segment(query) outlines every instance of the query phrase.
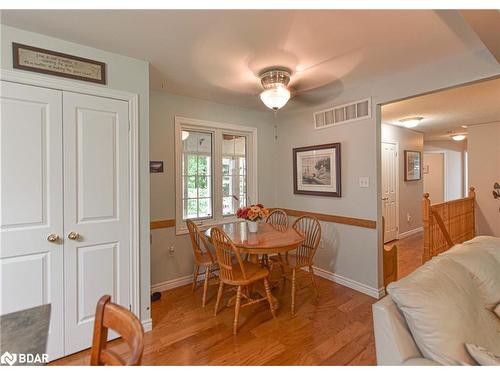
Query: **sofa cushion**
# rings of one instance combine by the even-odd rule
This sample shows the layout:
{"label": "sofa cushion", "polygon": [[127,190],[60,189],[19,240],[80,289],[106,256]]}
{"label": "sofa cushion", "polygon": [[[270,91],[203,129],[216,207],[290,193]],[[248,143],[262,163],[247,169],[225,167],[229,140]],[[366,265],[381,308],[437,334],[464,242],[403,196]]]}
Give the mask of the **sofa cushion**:
{"label": "sofa cushion", "polygon": [[441,256],[449,257],[463,266],[470,272],[478,290],[485,303],[486,309],[493,310],[500,301],[500,264],[491,253],[476,242],[467,244],[457,245],[448,251],[443,253]]}
{"label": "sofa cushion", "polygon": [[484,366],[500,366],[500,356],[497,356],[486,349],[482,347],[475,344],[466,344],[466,348],[468,352],[475,360],[479,365]]}
{"label": "sofa cushion", "polygon": [[500,303],[495,307],[494,311],[498,318],[500,319]]}
{"label": "sofa cushion", "polygon": [[488,236],[478,236],[471,240],[465,242],[461,245],[463,246],[483,249],[487,251],[500,263],[500,238]]}
{"label": "sofa cushion", "polygon": [[470,356],[465,347],[465,343],[475,343],[488,349],[495,354],[500,353],[500,322],[493,313],[485,308],[485,304],[476,287],[471,274],[465,267],[448,257],[443,257],[434,258],[408,276],[394,283],[390,284],[387,288],[390,295],[404,315],[413,337],[423,356],[444,365],[475,364],[474,359]]}

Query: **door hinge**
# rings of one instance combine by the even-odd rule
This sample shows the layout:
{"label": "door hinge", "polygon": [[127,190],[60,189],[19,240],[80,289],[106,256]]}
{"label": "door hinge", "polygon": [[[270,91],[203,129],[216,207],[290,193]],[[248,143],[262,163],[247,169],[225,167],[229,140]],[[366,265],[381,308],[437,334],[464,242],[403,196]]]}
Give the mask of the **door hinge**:
{"label": "door hinge", "polygon": [[131,122],[129,119],[128,124],[128,129],[130,133],[131,127]]}

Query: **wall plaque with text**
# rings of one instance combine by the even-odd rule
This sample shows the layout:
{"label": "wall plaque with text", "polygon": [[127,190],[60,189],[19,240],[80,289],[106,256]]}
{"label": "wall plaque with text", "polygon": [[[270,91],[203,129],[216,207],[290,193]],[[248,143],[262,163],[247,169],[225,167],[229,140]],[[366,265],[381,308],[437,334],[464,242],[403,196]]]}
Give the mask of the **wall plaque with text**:
{"label": "wall plaque with text", "polygon": [[13,49],[13,68],[46,74],[75,79],[102,84],[106,84],[106,63],[66,54],[17,43],[12,43]]}

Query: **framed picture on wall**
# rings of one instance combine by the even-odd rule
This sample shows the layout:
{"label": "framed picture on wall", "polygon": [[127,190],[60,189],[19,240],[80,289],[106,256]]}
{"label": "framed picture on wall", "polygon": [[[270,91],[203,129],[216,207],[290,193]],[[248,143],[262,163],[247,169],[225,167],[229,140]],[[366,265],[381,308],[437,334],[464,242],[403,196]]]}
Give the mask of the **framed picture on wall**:
{"label": "framed picture on wall", "polygon": [[332,143],[322,145],[303,147],[293,149],[293,162],[294,194],[299,194],[325,196],[341,197],[341,153],[340,143]]}
{"label": "framed picture on wall", "polygon": [[407,181],[416,181],[421,180],[422,176],[421,159],[421,151],[416,151],[404,150],[404,165],[405,169],[404,180]]}

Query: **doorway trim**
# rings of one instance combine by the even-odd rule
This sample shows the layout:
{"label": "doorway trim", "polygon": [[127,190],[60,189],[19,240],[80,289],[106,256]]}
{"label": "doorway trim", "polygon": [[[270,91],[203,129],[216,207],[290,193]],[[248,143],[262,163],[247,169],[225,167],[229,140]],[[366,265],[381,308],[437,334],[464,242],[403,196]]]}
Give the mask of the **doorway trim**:
{"label": "doorway trim", "polygon": [[[0,80],[16,83],[64,91],[116,99],[128,102],[129,114],[129,173],[130,195],[130,253],[131,257],[130,268],[131,279],[130,286],[130,292],[131,310],[136,316],[141,317],[140,300],[140,245],[139,198],[139,126],[138,95],[134,93],[116,90],[105,87],[95,86],[91,84],[84,84],[64,79],[50,77],[5,69],[0,69]],[[142,321],[145,330],[151,330],[151,320]]]}
{"label": "doorway trim", "polygon": [[[400,236],[400,214],[399,210],[400,204],[400,194],[399,187],[400,189],[399,176],[399,172],[400,166],[399,162],[400,158],[400,154],[399,141],[394,140],[390,139],[385,139],[383,138],[380,143],[381,147],[383,143],[390,143],[396,145],[396,225],[397,227],[396,240],[399,240]],[[381,166],[381,176],[383,175],[382,164]]]}

